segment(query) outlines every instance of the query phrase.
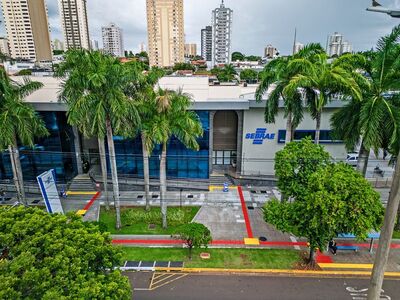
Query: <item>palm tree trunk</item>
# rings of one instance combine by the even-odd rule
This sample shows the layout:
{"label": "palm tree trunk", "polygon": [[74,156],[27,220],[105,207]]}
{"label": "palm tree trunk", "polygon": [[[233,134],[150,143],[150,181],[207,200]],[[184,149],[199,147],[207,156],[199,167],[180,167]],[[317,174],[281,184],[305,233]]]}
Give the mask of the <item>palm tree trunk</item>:
{"label": "palm tree trunk", "polygon": [[167,189],[166,174],[166,143],[163,143],[162,148],[162,152],[160,162],[160,201],[162,217],[162,225],[164,229],[167,228],[167,212],[166,193]]}
{"label": "palm tree trunk", "polygon": [[106,122],[107,138],[109,153],[109,157],[110,161],[111,171],[113,187],[113,193],[114,203],[116,211],[116,228],[119,229],[121,228],[120,207],[119,188],[117,171],[115,151],[113,137],[113,133],[111,123],[109,119],[107,118]]}
{"label": "palm tree trunk", "polygon": [[149,168],[149,156],[146,145],[146,138],[144,133],[143,132],[141,136],[142,142],[143,162],[144,183],[145,191],[146,211],[150,211],[150,187]]}
{"label": "palm tree trunk", "polygon": [[10,154],[10,159],[12,168],[14,185],[15,185],[17,196],[17,200],[20,201],[21,201],[21,192],[19,180],[15,163],[14,147],[11,145],[9,145],[8,150]]}
{"label": "palm tree trunk", "polygon": [[24,183],[22,170],[18,148],[15,148],[15,154],[14,152],[15,159],[15,163],[18,179],[20,187],[21,199],[23,203],[27,204],[27,202],[24,187]]}
{"label": "palm tree trunk", "polygon": [[316,118],[316,125],[315,140],[315,144],[319,144],[320,140],[320,136],[321,120],[321,112],[318,112]]}
{"label": "palm tree trunk", "polygon": [[400,201],[400,152],[397,157],[396,167],[390,192],[385,214],[384,223],[379,240],[378,248],[376,253],[374,265],[372,273],[368,295],[368,300],[372,300],[379,299],[383,282],[385,269],[387,264],[393,232],[397,213]]}
{"label": "palm tree trunk", "polygon": [[287,116],[286,133],[285,144],[287,144],[291,142],[292,140],[292,113],[293,112],[289,111]]}
{"label": "palm tree trunk", "polygon": [[24,187],[24,183],[22,169],[20,159],[19,151],[18,147],[17,140],[16,136],[14,134],[14,143],[13,147],[14,153],[14,160],[16,171],[18,178],[19,185],[20,187],[21,199],[23,203],[27,204]]}
{"label": "palm tree trunk", "polygon": [[365,148],[364,143],[363,141],[362,143],[359,151],[359,155],[357,165],[357,169],[363,176],[364,178],[366,175],[369,158],[369,150]]}
{"label": "palm tree trunk", "polygon": [[103,185],[105,201],[106,203],[106,209],[109,210],[109,205],[108,188],[108,184],[107,167],[106,158],[105,145],[104,138],[98,138],[99,152],[101,168]]}

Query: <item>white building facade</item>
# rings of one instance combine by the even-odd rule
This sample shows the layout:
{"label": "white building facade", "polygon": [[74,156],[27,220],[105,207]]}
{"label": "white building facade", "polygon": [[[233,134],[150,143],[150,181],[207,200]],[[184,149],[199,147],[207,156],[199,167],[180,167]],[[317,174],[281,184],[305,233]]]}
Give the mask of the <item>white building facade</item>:
{"label": "white building facade", "polygon": [[[230,174],[236,178],[263,177],[269,177],[274,175],[274,160],[276,152],[285,146],[286,122],[283,105],[281,102],[275,124],[266,124],[264,120],[264,113],[267,96],[260,103],[255,100],[255,92],[258,85],[242,85],[218,86],[210,85],[208,76],[169,76],[162,78],[159,82],[159,86],[165,89],[178,90],[191,94],[193,100],[191,108],[198,116],[201,121],[204,132],[203,137],[199,139],[199,151],[190,151],[177,142],[170,143],[167,150],[167,174],[172,178],[183,178],[206,179],[213,174]],[[61,103],[57,100],[61,82],[59,79],[51,77],[36,77],[32,79],[43,83],[44,87],[28,96],[26,100],[39,112],[43,114],[57,114],[66,122],[65,112],[67,108],[65,103]],[[116,141],[118,173],[122,174],[142,176],[142,161],[140,136],[134,140],[125,140],[119,137]],[[323,109],[321,128],[321,143],[335,160],[345,160],[347,153],[343,142],[333,140],[331,136],[330,119],[333,113],[343,105],[341,101],[332,101]],[[306,110],[303,120],[298,127],[294,135],[295,141],[308,136],[315,136],[315,122]],[[75,151],[82,149],[83,153],[98,153],[98,146],[97,139],[88,139],[81,137],[82,147],[77,147]],[[159,164],[159,154],[157,146],[151,160],[155,175]],[[82,154],[78,152],[73,158]],[[78,142],[80,137],[75,137]]]}
{"label": "white building facade", "polygon": [[345,40],[343,35],[337,32],[335,32],[335,33],[328,37],[328,39],[327,52],[330,57],[335,56],[339,56],[345,53],[351,53],[352,51],[352,46],[349,42],[349,41]]}
{"label": "white building facade", "polygon": [[233,11],[229,8],[225,7],[224,0],[222,0],[220,7],[212,11],[212,47],[213,65],[229,64],[231,62],[232,36],[232,23]]}
{"label": "white building facade", "polygon": [[0,52],[5,55],[8,56],[10,55],[10,51],[9,46],[8,39],[4,37],[0,37]]}
{"label": "white building facade", "polygon": [[1,3],[7,35],[11,57],[15,59],[23,59],[35,61],[52,61],[52,52],[48,20],[47,8],[45,0],[2,0]]}
{"label": "white building facade", "polygon": [[59,0],[59,9],[63,31],[65,47],[67,49],[79,48],[84,49],[90,49],[90,43],[88,21],[87,13],[86,0]]}
{"label": "white building facade", "polygon": [[102,27],[102,31],[103,47],[104,52],[112,55],[116,57],[123,57],[124,55],[123,33],[122,29],[117,26],[116,24],[112,23],[108,26]]}

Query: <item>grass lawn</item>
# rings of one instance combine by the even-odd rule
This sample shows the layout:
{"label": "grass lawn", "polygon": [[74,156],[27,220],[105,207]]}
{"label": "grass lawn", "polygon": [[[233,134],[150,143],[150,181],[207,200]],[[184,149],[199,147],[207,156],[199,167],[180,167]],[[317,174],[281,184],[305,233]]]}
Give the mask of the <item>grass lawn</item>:
{"label": "grass lawn", "polygon": [[[185,261],[185,267],[220,268],[227,268],[244,269],[248,268],[263,269],[293,269],[294,265],[300,260],[300,252],[295,250],[271,249],[194,249],[192,261],[188,261],[188,249],[176,248],[137,248],[126,247],[122,248],[124,260],[167,261]],[[199,254],[203,252],[211,253],[211,258],[207,260],[200,259]]]}
{"label": "grass lawn", "polygon": [[394,231],[393,236],[393,238],[398,239],[400,239],[400,231]]}
{"label": "grass lawn", "polygon": [[[169,225],[165,231],[161,225],[161,212],[159,207],[152,207],[150,212],[146,212],[144,207],[137,207],[121,208],[121,217],[122,227],[120,230],[116,230],[115,225],[115,210],[111,208],[108,212],[103,206],[101,209],[99,221],[103,223],[107,226],[107,231],[113,234],[172,234],[178,226],[191,222],[194,217],[200,208],[201,207],[168,207],[167,216]],[[149,224],[153,224],[155,228],[149,229]]]}

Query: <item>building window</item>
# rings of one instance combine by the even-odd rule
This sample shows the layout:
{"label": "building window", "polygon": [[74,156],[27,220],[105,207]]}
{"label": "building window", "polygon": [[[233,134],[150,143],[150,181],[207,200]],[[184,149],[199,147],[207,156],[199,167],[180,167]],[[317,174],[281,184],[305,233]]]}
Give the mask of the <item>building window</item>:
{"label": "building window", "polygon": [[222,151],[213,151],[213,165],[235,165],[236,163],[237,156],[237,152],[234,150],[226,150]]}
{"label": "building window", "polygon": [[[320,133],[320,143],[323,144],[336,144],[343,143],[343,141],[341,140],[335,140],[332,136],[332,131],[330,130],[321,130]],[[313,140],[315,140],[315,135],[316,131],[314,130],[296,130],[294,134],[294,141],[299,141],[307,137],[309,137]],[[278,143],[285,143],[286,135],[286,130],[279,130],[278,133]]]}

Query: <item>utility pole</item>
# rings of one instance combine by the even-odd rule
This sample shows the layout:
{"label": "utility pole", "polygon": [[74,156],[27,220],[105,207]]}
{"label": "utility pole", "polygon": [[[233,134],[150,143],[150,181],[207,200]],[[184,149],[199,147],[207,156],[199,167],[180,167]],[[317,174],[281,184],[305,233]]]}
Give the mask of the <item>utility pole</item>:
{"label": "utility pole", "polygon": [[384,274],[388,259],[392,237],[400,201],[400,153],[398,153],[397,158],[394,176],[385,214],[384,223],[379,240],[379,244],[377,250],[368,293],[368,300],[379,300],[380,298],[381,291],[384,278]]}

